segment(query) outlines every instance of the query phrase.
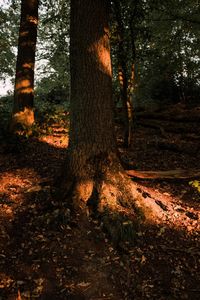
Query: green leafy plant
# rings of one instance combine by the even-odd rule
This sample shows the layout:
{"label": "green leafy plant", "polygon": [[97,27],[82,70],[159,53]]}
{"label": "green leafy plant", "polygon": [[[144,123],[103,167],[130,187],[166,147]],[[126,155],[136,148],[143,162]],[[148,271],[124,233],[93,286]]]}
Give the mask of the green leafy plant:
{"label": "green leafy plant", "polygon": [[193,187],[200,193],[200,181],[198,180],[193,180],[195,181],[190,181],[189,184]]}

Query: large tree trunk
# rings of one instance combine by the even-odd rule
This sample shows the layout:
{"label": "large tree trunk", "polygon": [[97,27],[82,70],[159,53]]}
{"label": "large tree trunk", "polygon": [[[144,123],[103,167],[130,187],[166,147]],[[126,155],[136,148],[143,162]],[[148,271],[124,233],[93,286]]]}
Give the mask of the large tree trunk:
{"label": "large tree trunk", "polygon": [[68,195],[73,190],[73,203],[76,208],[85,208],[90,204],[100,207],[99,195],[102,193],[106,180],[110,180],[110,185],[115,182],[117,177],[124,176],[123,170],[119,161],[117,154],[117,149],[114,131],[114,119],[113,114],[114,106],[112,98],[112,76],[110,52],[109,39],[109,31],[108,18],[110,6],[108,0],[88,0],[84,1],[78,0],[73,0],[71,3],[70,55],[71,73],[71,109],[70,140],[68,152],[68,163],[65,169],[65,178],[62,191],[63,195]]}
{"label": "large tree trunk", "polygon": [[14,94],[14,104],[11,123],[10,126],[11,131],[14,131],[21,125],[20,127],[27,127],[31,126],[34,122],[33,102],[34,94],[33,96],[34,88],[34,77],[35,55],[37,34],[38,14],[38,8],[39,0],[22,0],[21,5],[21,16],[19,32],[18,49],[17,61],[16,68],[15,87]]}
{"label": "large tree trunk", "polygon": [[121,235],[124,231],[129,233],[133,224],[146,214],[151,215],[151,201],[147,201],[141,197],[140,193],[125,173],[120,163],[114,133],[112,89],[112,79],[111,64],[109,42],[109,30],[108,23],[109,1],[105,0],[73,0],[71,3],[71,25],[70,34],[71,38],[70,49],[71,77],[71,110],[70,139],[67,164],[63,169],[63,173],[60,179],[57,183],[59,188],[56,194],[58,198],[70,199],[70,205],[75,211],[87,213],[91,211],[103,218],[103,222],[109,232],[113,238],[121,239]]}

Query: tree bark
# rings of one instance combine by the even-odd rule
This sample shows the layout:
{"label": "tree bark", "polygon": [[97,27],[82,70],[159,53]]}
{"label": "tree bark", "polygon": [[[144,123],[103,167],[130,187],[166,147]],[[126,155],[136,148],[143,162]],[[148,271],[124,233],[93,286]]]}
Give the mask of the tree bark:
{"label": "tree bark", "polygon": [[[135,225],[145,217],[154,218],[154,215],[151,202],[142,198],[141,193],[128,177],[121,165],[115,140],[113,115],[114,107],[112,97],[112,77],[109,38],[109,28],[108,24],[109,6],[109,1],[105,0],[73,0],[71,2],[70,51],[71,85],[71,104],[70,137],[67,160],[60,178],[58,179],[55,187],[57,187],[55,196],[60,200],[68,200],[67,205],[80,214],[84,215],[91,212],[100,217],[106,229],[113,239],[122,239],[122,236],[134,231]],[[156,213],[159,208],[156,207]]]}
{"label": "tree bark", "polygon": [[117,205],[117,201],[120,191],[119,185],[126,187],[125,181],[129,181],[120,163],[116,142],[114,130],[114,105],[112,97],[112,76],[109,37],[109,17],[110,3],[106,0],[88,0],[84,1],[78,0],[72,0],[71,5],[70,46],[71,93],[70,136],[67,164],[63,169],[61,188],[62,197],[72,199],[73,208],[83,211],[88,210],[88,206],[95,210],[101,211],[102,207],[107,205],[112,206]]}
{"label": "tree bark", "polygon": [[14,103],[12,117],[10,127],[11,131],[15,131],[20,124],[22,128],[26,127],[30,127],[34,122],[33,100],[34,98],[34,76],[35,56],[37,35],[38,15],[38,10],[39,0],[21,0],[21,15],[19,32],[18,47],[18,51],[16,67],[15,85],[14,92]]}
{"label": "tree bark", "polygon": [[186,170],[182,169],[176,169],[174,170],[162,171],[156,170],[158,171],[147,171],[131,170],[127,170],[126,173],[131,177],[133,177],[143,179],[159,179],[157,180],[166,179],[174,179],[172,180],[179,179],[177,180],[184,179],[192,179],[196,178],[200,176],[200,170],[198,169],[191,169]]}

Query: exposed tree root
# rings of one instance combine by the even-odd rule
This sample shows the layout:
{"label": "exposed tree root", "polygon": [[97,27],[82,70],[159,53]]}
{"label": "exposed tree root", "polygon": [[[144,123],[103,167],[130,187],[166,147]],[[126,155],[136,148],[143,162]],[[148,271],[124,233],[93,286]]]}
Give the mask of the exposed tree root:
{"label": "exposed tree root", "polygon": [[198,169],[187,170],[179,169],[175,169],[177,170],[159,171],[146,171],[130,170],[126,170],[126,172],[128,176],[142,179],[191,179],[195,178],[200,177],[200,170]]}
{"label": "exposed tree root", "polygon": [[66,205],[71,209],[73,218],[73,212],[86,218],[90,216],[98,219],[114,243],[118,244],[122,241],[127,240],[134,242],[135,237],[141,225],[145,223],[157,224],[166,220],[169,213],[172,209],[170,205],[170,201],[166,200],[162,197],[162,202],[160,197],[153,196],[146,191],[144,187],[138,187],[137,183],[130,180],[129,176],[144,179],[183,179],[194,178],[200,176],[200,170],[180,170],[160,171],[156,172],[150,171],[138,171],[132,170],[124,171],[115,153],[103,154],[87,156],[81,156],[86,158],[80,160],[81,155],[76,153],[70,155],[67,164],[63,169],[63,173],[57,183],[57,199],[65,201]]}
{"label": "exposed tree root", "polygon": [[163,210],[161,206],[156,203],[155,199],[138,189],[136,184],[131,181],[125,173],[122,168],[118,167],[114,168],[115,172],[108,165],[101,166],[101,170],[96,176],[85,178],[83,181],[83,177],[76,177],[70,180],[69,179],[63,183],[61,191],[65,201],[70,201],[70,206],[76,213],[93,216],[99,219],[105,229],[115,243],[118,243],[122,240],[134,241],[134,237],[141,223],[146,222],[156,223],[159,220],[165,218],[166,211]]}

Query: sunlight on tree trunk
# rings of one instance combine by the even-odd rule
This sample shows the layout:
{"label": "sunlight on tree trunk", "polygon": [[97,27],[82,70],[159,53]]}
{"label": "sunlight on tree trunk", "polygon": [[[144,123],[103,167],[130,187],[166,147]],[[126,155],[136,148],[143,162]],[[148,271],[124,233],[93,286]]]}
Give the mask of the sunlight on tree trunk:
{"label": "sunlight on tree trunk", "polygon": [[10,126],[11,131],[15,131],[19,128],[23,128],[30,127],[34,122],[33,100],[34,98],[34,77],[35,55],[37,35],[38,15],[38,10],[39,0],[22,0],[21,5],[21,16],[19,32],[18,49],[17,61],[16,66],[15,86],[14,93],[14,103],[11,123]]}
{"label": "sunlight on tree trunk", "polygon": [[144,215],[152,216],[152,210],[150,204],[140,197],[140,193],[128,177],[121,165],[115,139],[113,113],[114,107],[112,97],[112,78],[109,39],[109,28],[108,24],[109,4],[108,0],[87,0],[83,2],[79,0],[73,0],[71,3],[70,55],[71,71],[71,115],[70,138],[67,161],[66,165],[63,169],[63,173],[58,181],[59,199],[72,199],[71,205],[76,212],[85,213],[91,212],[104,217],[107,216],[104,220],[112,236],[117,236],[115,219],[120,220],[119,233],[126,223],[123,219],[128,217],[130,226],[135,223],[144,218]]}
{"label": "sunlight on tree trunk", "polygon": [[69,174],[75,184],[77,197],[86,204],[92,194],[95,184],[95,179],[102,180],[101,178],[111,167],[117,171],[121,168],[116,154],[117,150],[114,134],[113,108],[112,93],[112,77],[109,38],[108,16],[109,10],[109,1],[88,0],[82,5],[79,0],[71,1],[71,47],[70,51],[71,59],[71,123],[69,153]]}

